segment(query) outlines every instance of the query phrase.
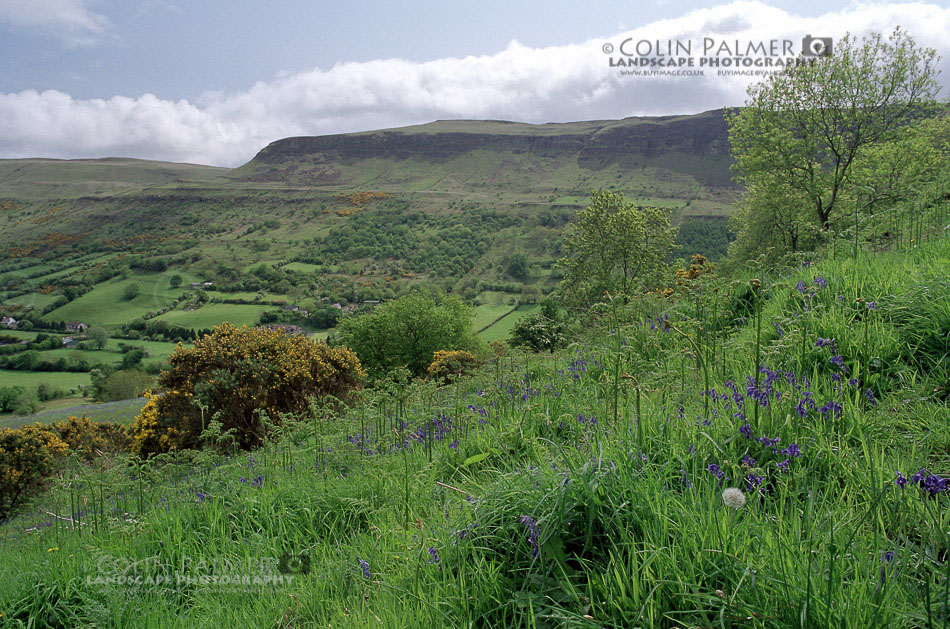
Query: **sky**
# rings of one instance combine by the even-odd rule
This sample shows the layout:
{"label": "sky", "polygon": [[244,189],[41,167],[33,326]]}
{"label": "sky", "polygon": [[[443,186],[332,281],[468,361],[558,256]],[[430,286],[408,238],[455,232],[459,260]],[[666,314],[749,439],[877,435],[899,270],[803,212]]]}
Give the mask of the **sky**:
{"label": "sky", "polygon": [[[946,2],[878,3],[826,1],[736,1],[717,4],[663,0],[561,2],[406,0],[398,3],[370,0],[345,3],[281,0],[267,3],[245,0],[0,0],[0,157],[92,158],[118,156],[230,166],[242,165],[268,143],[289,136],[353,132],[423,123],[439,119],[500,119],[536,123],[692,113],[742,104],[753,75],[723,75],[723,58],[783,58],[763,43],[791,41],[797,57],[806,37],[839,39],[846,34],[890,33],[897,25],[940,54],[941,85],[950,82],[950,5]],[[633,75],[623,64],[637,58],[680,61],[673,75]],[[719,68],[687,64],[720,63]]]}

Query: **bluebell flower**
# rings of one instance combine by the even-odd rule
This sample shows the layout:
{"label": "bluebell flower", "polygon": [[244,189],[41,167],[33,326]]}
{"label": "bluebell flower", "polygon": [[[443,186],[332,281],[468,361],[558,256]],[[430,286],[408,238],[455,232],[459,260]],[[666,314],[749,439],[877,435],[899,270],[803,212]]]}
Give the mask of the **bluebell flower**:
{"label": "bluebell flower", "polygon": [[537,530],[537,524],[535,518],[527,515],[522,515],[520,519],[523,524],[528,527],[529,533],[529,541],[532,547],[531,556],[533,559],[538,557],[539,553]]}
{"label": "bluebell flower", "polygon": [[430,557],[427,561],[427,563],[432,564],[436,564],[440,562],[440,558],[436,548],[431,545],[428,549],[428,553]]}
{"label": "bluebell flower", "polygon": [[896,478],[894,482],[896,486],[903,489],[909,482],[907,478],[903,476],[901,472],[897,470],[896,474]]}
{"label": "bluebell flower", "polygon": [[371,578],[370,566],[367,561],[361,559],[357,559],[362,571],[364,578],[369,579]]}
{"label": "bluebell flower", "polygon": [[816,277],[813,283],[820,288],[824,289],[827,285],[827,280],[821,277]]}

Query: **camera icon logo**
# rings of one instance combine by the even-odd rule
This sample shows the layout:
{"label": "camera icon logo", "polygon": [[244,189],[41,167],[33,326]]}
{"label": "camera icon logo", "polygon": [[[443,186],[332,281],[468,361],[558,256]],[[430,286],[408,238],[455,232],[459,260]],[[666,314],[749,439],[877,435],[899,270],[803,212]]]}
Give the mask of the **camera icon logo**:
{"label": "camera icon logo", "polygon": [[831,37],[813,37],[809,34],[804,37],[802,41],[802,55],[814,57],[831,56],[833,44]]}
{"label": "camera icon logo", "polygon": [[286,554],[279,557],[278,570],[281,574],[305,574],[309,573],[310,567],[310,557],[306,554]]}

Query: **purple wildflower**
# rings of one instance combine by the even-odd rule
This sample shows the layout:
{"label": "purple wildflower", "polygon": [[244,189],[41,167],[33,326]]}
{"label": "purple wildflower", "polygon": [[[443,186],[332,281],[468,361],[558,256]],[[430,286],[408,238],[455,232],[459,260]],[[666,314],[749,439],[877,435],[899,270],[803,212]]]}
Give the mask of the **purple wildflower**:
{"label": "purple wildflower", "polygon": [[876,406],[877,401],[872,390],[871,389],[867,389],[864,394],[865,397],[872,406]]}
{"label": "purple wildflower", "polygon": [[364,578],[369,579],[371,578],[370,566],[368,562],[362,559],[357,559],[362,571]]}
{"label": "purple wildflower", "polygon": [[802,456],[799,446],[795,443],[791,443],[787,448],[781,450],[781,453],[786,455],[792,458],[798,458]]}
{"label": "purple wildflower", "polygon": [[428,549],[429,558],[426,563],[433,564],[437,564],[441,561],[436,548],[431,545]]}
{"label": "purple wildflower", "polygon": [[899,470],[896,473],[895,485],[902,489],[908,484],[908,480]]}
{"label": "purple wildflower", "polygon": [[532,559],[537,558],[539,554],[537,531],[537,524],[535,518],[527,515],[522,515],[520,519],[523,524],[528,527],[529,533],[529,541],[532,547],[531,554]]}
{"label": "purple wildflower", "polygon": [[827,280],[821,277],[816,277],[813,282],[817,287],[824,289],[827,285]]}

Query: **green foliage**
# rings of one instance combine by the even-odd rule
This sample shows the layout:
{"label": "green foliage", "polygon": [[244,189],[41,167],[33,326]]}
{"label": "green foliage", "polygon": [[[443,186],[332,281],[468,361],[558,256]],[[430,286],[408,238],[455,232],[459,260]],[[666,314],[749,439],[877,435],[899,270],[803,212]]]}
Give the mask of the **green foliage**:
{"label": "green foliage", "polygon": [[[791,64],[782,72],[769,75],[765,81],[751,85],[746,106],[730,116],[730,140],[739,180],[748,190],[736,220],[739,234],[735,253],[746,258],[776,246],[780,253],[815,246],[815,233],[844,228],[854,195],[867,192],[853,176],[862,163],[872,164],[881,145],[895,140],[902,131],[932,109],[938,89],[935,50],[921,48],[905,33],[898,29],[886,40],[876,33],[859,41],[850,35],[838,41],[832,54],[815,58],[815,63]],[[879,182],[870,182],[876,190]]]}
{"label": "green foliage", "polygon": [[712,261],[716,261],[727,254],[729,245],[734,239],[735,235],[729,228],[728,219],[721,217],[691,217],[684,220],[677,229],[675,241],[680,254],[688,257],[694,254],[701,254]]}
{"label": "green foliage", "polygon": [[[153,385],[153,377],[146,373],[130,366],[126,366],[117,370],[111,368],[95,369],[90,372],[92,398],[99,402],[108,402],[140,397],[145,390]],[[122,359],[125,364],[125,357],[134,354],[128,352]]]}
{"label": "green foliage", "polygon": [[342,315],[341,309],[332,306],[318,309],[310,313],[307,322],[316,329],[326,329],[335,327]]}
{"label": "green foliage", "polygon": [[95,344],[98,349],[102,350],[107,346],[109,338],[108,332],[100,326],[91,326],[86,332],[86,336]]}
{"label": "green foliage", "polygon": [[182,285],[183,279],[180,274],[173,274],[169,279],[170,287],[174,288],[178,288]]}
{"label": "green foliage", "polygon": [[565,234],[564,248],[567,255],[556,263],[566,271],[561,289],[566,301],[575,305],[591,304],[601,301],[606,293],[622,298],[656,287],[668,263],[675,233],[670,227],[670,213],[668,209],[639,206],[626,202],[621,193],[600,190],[592,193],[590,205],[580,212]]}
{"label": "green foliage", "polygon": [[122,298],[126,301],[130,301],[134,299],[139,294],[140,290],[138,283],[130,283],[125,286],[122,293]]}
{"label": "green foliage", "polygon": [[537,352],[544,351],[553,351],[567,344],[567,339],[565,333],[565,326],[560,322],[547,317],[541,313],[535,313],[522,316],[512,328],[508,342],[513,347],[523,346]]}
{"label": "green foliage", "polygon": [[526,258],[524,254],[520,252],[512,254],[509,258],[507,268],[507,273],[516,279],[523,280],[527,279],[528,275],[528,266]]}
{"label": "green foliage", "polygon": [[343,319],[339,327],[342,342],[353,349],[371,375],[380,376],[397,367],[406,366],[416,377],[425,374],[435,352],[441,350],[477,350],[481,345],[471,329],[472,309],[464,305],[457,297],[445,295],[430,289],[414,289],[402,297],[382,304],[366,314]]}

